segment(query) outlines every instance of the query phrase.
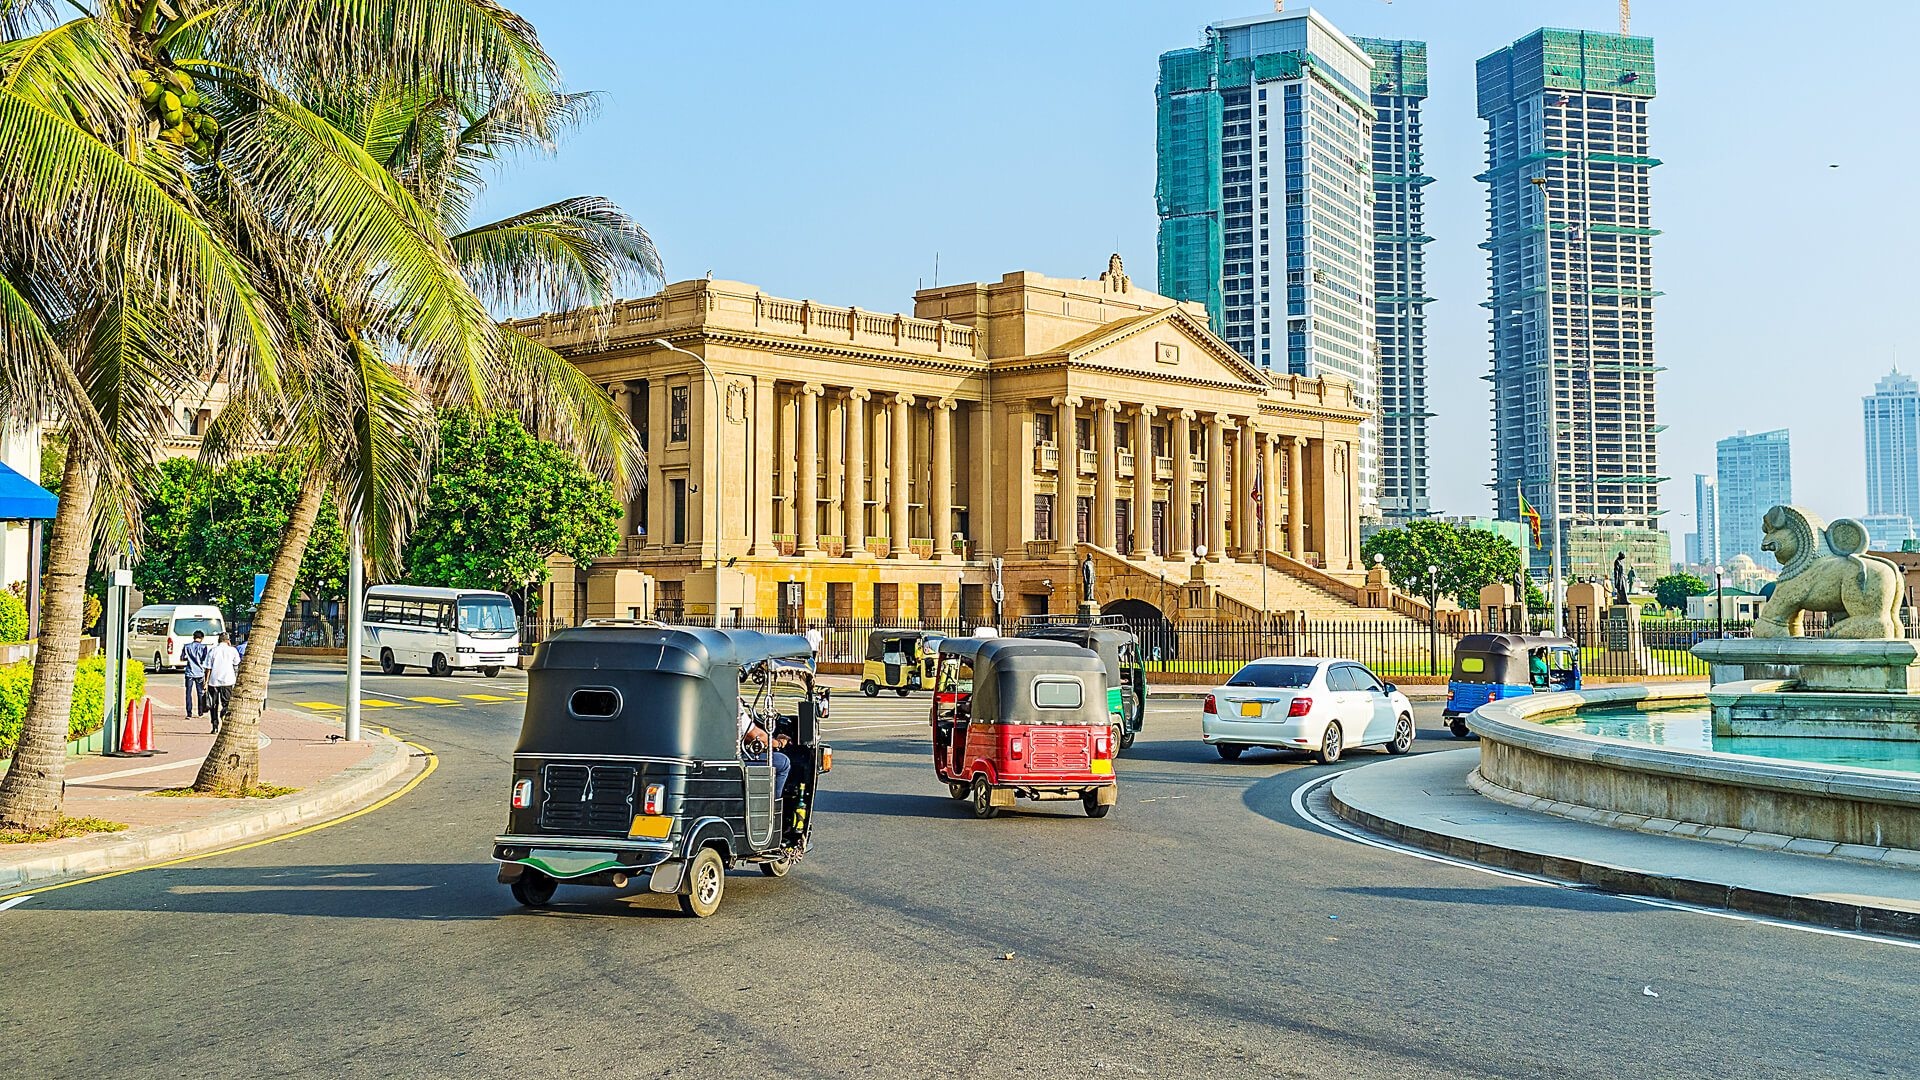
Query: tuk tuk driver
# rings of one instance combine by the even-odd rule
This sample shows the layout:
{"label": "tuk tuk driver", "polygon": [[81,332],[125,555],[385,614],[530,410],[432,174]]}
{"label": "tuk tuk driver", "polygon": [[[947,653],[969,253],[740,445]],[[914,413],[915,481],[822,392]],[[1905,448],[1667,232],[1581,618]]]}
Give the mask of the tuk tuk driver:
{"label": "tuk tuk driver", "polygon": [[1535,649],[1530,651],[1529,658],[1529,674],[1532,685],[1537,688],[1545,688],[1550,685],[1551,673],[1546,649]]}
{"label": "tuk tuk driver", "polygon": [[786,736],[770,736],[768,732],[759,722],[751,708],[747,697],[743,696],[739,698],[738,719],[743,758],[750,760],[758,760],[759,750],[753,747],[763,747],[769,755],[774,772],[774,793],[783,795],[791,767],[790,759],[779,750],[788,744]]}

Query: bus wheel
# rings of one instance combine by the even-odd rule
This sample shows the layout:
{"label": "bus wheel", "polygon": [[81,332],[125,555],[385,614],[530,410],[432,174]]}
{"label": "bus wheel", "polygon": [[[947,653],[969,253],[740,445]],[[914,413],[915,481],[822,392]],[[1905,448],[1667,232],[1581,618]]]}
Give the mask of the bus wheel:
{"label": "bus wheel", "polygon": [[861,685],[861,690],[864,695],[870,698],[878,697],[879,688],[875,682],[871,680],[864,680]]}
{"label": "bus wheel", "polygon": [[500,666],[486,666],[479,669],[481,674],[487,678],[496,678],[501,670]]}
{"label": "bus wheel", "polygon": [[398,675],[404,671],[404,666],[394,662],[393,650],[382,648],[379,658],[379,668],[382,673],[388,675]]}
{"label": "bus wheel", "polygon": [[433,676],[445,676],[450,674],[451,668],[443,654],[434,653],[429,670]]}

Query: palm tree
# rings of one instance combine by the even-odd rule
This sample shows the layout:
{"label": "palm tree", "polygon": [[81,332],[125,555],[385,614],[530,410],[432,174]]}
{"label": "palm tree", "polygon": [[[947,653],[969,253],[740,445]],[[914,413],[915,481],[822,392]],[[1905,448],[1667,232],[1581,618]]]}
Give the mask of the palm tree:
{"label": "palm tree", "polygon": [[276,281],[302,281],[347,303],[377,307],[386,325],[430,371],[448,371],[500,348],[498,331],[465,282],[436,223],[332,154],[334,132],[290,105],[289,91],[318,85],[348,87],[398,81],[453,97],[487,96],[503,114],[537,125],[542,114],[532,103],[552,96],[554,69],[528,24],[490,0],[167,0],[0,0],[0,416],[60,419],[69,448],[43,585],[45,615],[30,702],[13,767],[0,785],[0,827],[42,828],[56,822],[87,569],[96,540],[137,536],[137,497],[172,402],[197,385],[221,380],[250,400],[273,401],[283,394],[282,371],[335,350]]}
{"label": "palm tree", "polygon": [[[498,350],[465,354],[454,368],[409,364],[410,349],[376,305],[329,296],[322,322],[345,346],[346,362],[305,365],[280,398],[285,410],[229,405],[236,426],[265,419],[311,449],[305,481],[269,573],[226,718],[194,786],[203,791],[245,791],[258,781],[258,725],[279,633],[308,539],[330,489],[340,495],[336,509],[360,527],[375,566],[396,566],[414,512],[423,504],[429,457],[435,445],[433,405],[458,404],[482,408],[507,401],[547,435],[583,454],[592,468],[627,488],[645,471],[633,425],[592,381],[556,353],[505,327],[497,327]],[[554,94],[539,99],[531,115],[493,103],[474,108],[451,94],[422,94],[397,84],[315,100],[306,122],[333,128],[339,156],[376,183],[447,226],[464,219],[485,182],[484,165],[522,148],[552,149],[552,134],[581,121],[594,99],[584,94]],[[446,245],[476,294],[509,306],[541,301],[553,308],[606,304],[624,279],[661,277],[659,256],[642,228],[610,201],[587,195],[454,233]],[[358,663],[358,642],[348,642],[348,663]]]}

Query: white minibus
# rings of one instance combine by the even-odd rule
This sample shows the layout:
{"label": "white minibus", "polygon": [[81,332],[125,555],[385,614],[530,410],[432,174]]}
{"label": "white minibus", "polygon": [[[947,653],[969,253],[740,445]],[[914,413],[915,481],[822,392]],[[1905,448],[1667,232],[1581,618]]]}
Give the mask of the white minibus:
{"label": "white minibus", "polygon": [[436,675],[445,675],[458,668],[475,668],[490,678],[517,658],[519,626],[510,598],[494,591],[390,585],[373,587],[367,593],[361,656],[377,661],[383,674],[399,674],[408,666],[421,667]]}

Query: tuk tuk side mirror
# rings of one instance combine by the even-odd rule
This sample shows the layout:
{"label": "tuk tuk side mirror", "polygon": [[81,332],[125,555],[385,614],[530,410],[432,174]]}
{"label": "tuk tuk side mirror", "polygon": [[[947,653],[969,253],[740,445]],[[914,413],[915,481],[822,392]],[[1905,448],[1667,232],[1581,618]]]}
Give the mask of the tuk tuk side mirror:
{"label": "tuk tuk side mirror", "polygon": [[812,695],[807,695],[797,703],[795,736],[798,743],[802,745],[811,745],[818,741],[817,707]]}

